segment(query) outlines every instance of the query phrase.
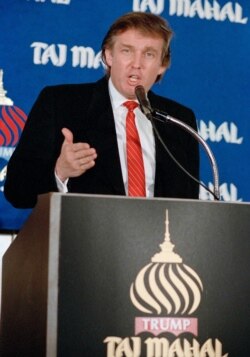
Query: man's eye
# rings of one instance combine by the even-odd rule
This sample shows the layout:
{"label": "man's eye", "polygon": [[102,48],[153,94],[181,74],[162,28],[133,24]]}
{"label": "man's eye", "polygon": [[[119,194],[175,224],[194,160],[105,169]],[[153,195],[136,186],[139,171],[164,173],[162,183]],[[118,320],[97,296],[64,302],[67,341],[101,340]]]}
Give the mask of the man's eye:
{"label": "man's eye", "polygon": [[154,53],[152,52],[147,52],[146,51],[145,56],[150,58],[153,57],[154,57]]}

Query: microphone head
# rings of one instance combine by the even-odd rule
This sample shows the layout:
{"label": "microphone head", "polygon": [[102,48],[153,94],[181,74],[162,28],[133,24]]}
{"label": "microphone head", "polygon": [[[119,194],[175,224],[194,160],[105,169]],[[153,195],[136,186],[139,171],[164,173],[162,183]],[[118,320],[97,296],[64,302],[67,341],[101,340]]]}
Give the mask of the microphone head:
{"label": "microphone head", "polygon": [[138,96],[143,95],[141,96],[146,96],[145,90],[143,86],[141,85],[139,85],[135,87],[135,94],[138,99]]}
{"label": "microphone head", "polygon": [[139,85],[135,87],[135,94],[137,98],[140,105],[141,110],[147,117],[149,120],[151,117],[151,115],[153,111],[151,107],[150,103],[148,99],[144,88],[142,85]]}

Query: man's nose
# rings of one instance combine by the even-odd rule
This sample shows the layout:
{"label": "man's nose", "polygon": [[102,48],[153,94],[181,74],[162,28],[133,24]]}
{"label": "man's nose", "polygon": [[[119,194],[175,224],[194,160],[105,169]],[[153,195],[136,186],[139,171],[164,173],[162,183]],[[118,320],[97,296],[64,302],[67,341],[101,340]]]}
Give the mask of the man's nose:
{"label": "man's nose", "polygon": [[141,54],[139,53],[135,53],[133,57],[133,58],[132,66],[135,68],[140,69],[142,66],[142,59],[143,59]]}

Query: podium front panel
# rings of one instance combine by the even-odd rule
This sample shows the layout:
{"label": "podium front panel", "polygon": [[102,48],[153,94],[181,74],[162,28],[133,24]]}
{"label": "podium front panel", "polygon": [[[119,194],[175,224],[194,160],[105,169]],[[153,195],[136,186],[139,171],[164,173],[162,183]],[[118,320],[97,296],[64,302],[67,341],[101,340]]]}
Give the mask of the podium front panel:
{"label": "podium front panel", "polygon": [[[250,296],[249,271],[250,265],[250,222],[249,218],[250,210],[248,205],[185,201],[103,198],[83,198],[68,197],[62,200],[60,280],[60,291],[58,303],[58,351],[60,356],[66,354],[93,356],[124,356],[128,356],[132,353],[142,356],[156,356],[157,345],[162,336],[165,340],[158,347],[161,351],[158,356],[172,356],[171,347],[179,355],[199,357],[207,350],[207,356],[223,357],[227,353],[233,357],[246,357],[250,355],[250,337],[248,300]],[[182,259],[181,263],[152,262],[152,258],[162,251],[161,246],[165,240],[168,232],[170,242],[174,245],[173,252]],[[139,307],[134,305],[131,299],[131,286],[133,286]],[[197,308],[191,306],[196,294],[200,300]],[[150,265],[140,281],[138,275],[149,263]],[[159,339],[150,343],[150,338]]]}
{"label": "podium front panel", "polygon": [[[191,200],[137,199],[117,197],[54,194],[47,197],[50,202],[50,226],[48,240],[48,290],[46,331],[46,356],[97,356],[118,357],[122,356],[155,357],[250,357],[250,310],[248,306],[250,295],[249,273],[250,269],[250,205],[241,203],[204,202]],[[39,203],[34,212],[34,216],[41,214]]]}

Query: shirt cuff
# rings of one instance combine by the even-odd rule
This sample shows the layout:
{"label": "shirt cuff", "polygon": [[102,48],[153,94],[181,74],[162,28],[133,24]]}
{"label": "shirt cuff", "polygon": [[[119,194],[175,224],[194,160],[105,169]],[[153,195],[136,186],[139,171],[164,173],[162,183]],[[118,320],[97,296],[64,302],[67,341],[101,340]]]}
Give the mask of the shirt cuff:
{"label": "shirt cuff", "polygon": [[63,183],[57,175],[55,171],[54,175],[55,173],[55,177],[57,186],[59,192],[64,193],[68,193],[68,189],[67,184],[69,179],[66,179]]}

